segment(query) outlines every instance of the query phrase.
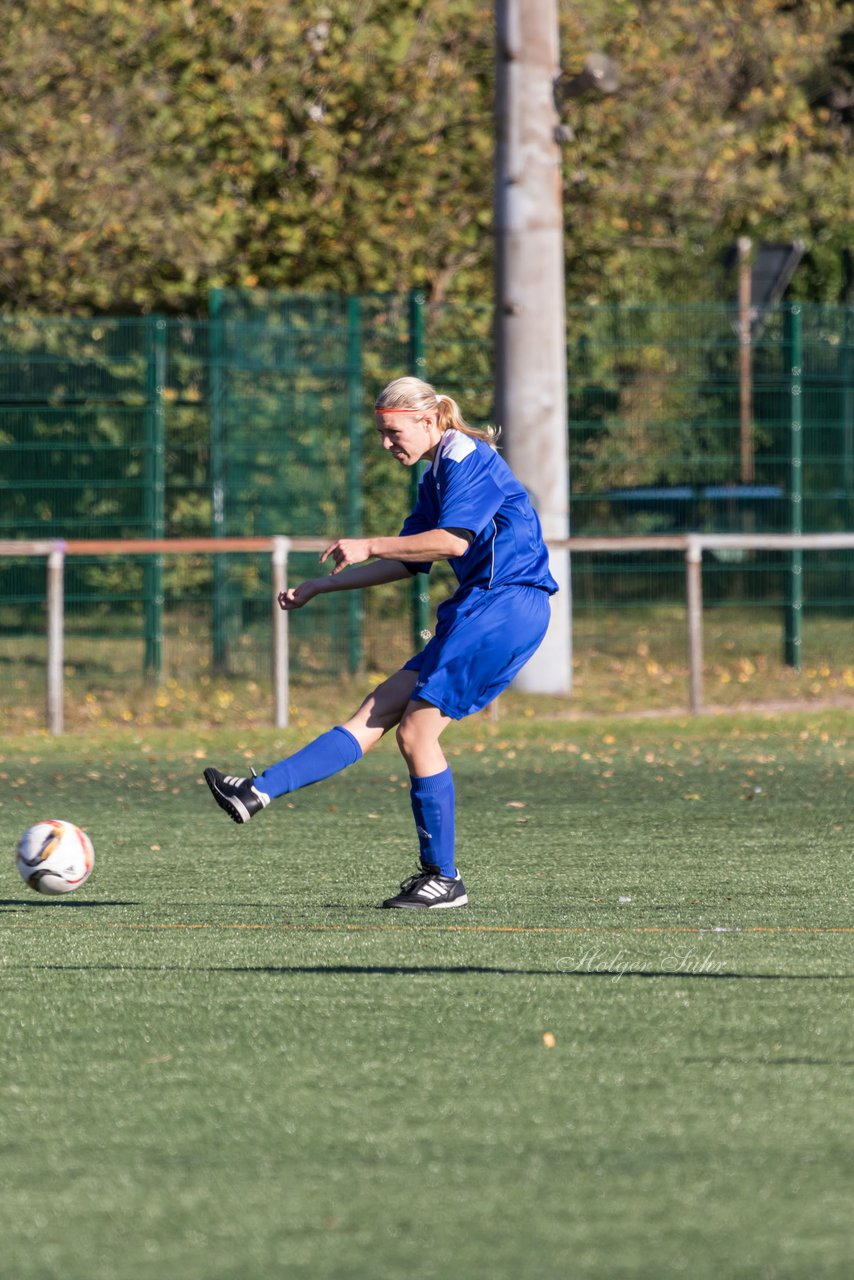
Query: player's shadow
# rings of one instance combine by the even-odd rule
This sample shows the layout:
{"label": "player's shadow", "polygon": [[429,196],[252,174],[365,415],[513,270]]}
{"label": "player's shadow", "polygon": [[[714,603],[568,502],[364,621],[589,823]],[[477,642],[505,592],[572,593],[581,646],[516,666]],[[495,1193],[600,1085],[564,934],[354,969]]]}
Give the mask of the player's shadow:
{"label": "player's shadow", "polygon": [[47,897],[43,898],[11,899],[0,900],[0,910],[17,910],[21,908],[34,909],[47,909],[59,907],[79,909],[85,908],[124,907],[139,907],[140,903],[132,901],[75,899],[69,902],[63,895],[57,895],[52,898]]}
{"label": "player's shadow", "polygon": [[376,965],[295,965],[291,966],[214,966],[208,971],[215,972],[270,974],[342,975],[348,974],[385,976],[452,975],[541,976],[551,977],[602,978],[614,980],[659,978],[693,980],[713,979],[718,980],[794,980],[799,981],[841,979],[854,976],[845,974],[771,974],[726,972],[687,972],[683,970],[597,970],[593,971],[555,968],[522,969],[493,966],[461,965],[388,966]]}
{"label": "player's shadow", "polygon": [[792,1056],[788,1057],[766,1056],[740,1057],[724,1055],[683,1057],[682,1062],[686,1064],[695,1064],[711,1066],[752,1066],[756,1065],[777,1067],[798,1066],[854,1066],[854,1060],[804,1056]]}
{"label": "player's shadow", "polygon": [[562,968],[512,968],[495,966],[461,965],[195,965],[112,964],[108,963],[76,964],[21,963],[10,967],[49,971],[76,971],[167,972],[280,976],[310,975],[315,976],[336,976],[352,975],[365,976],[480,975],[510,977],[528,977],[532,976],[619,980],[646,979],[676,979],[684,981],[814,981],[851,979],[854,974],[776,974],[725,972],[693,972],[682,970],[578,970]]}

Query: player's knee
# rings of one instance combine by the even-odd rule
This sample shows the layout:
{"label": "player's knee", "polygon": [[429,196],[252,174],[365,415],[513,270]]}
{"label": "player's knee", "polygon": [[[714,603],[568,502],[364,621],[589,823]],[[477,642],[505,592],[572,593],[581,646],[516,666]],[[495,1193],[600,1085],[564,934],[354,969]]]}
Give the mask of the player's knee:
{"label": "player's knee", "polygon": [[397,726],[396,733],[396,739],[398,747],[405,759],[409,760],[417,751],[421,742],[421,735],[411,716],[404,715]]}
{"label": "player's knee", "polygon": [[407,747],[410,740],[410,735],[408,726],[405,719],[401,719],[397,726],[395,734],[397,745],[403,755],[407,756]]}

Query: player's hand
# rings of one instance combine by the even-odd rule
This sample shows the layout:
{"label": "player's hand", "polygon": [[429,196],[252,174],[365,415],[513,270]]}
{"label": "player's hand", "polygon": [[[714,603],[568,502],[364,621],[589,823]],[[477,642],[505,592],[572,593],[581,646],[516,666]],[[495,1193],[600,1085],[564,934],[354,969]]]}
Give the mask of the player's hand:
{"label": "player's hand", "polygon": [[277,599],[280,608],[285,611],[292,611],[302,607],[317,594],[319,588],[315,580],[307,580],[294,587],[286,589],[278,594]]}
{"label": "player's hand", "polygon": [[330,558],[335,562],[332,571],[333,575],[338,573],[350,565],[361,563],[371,558],[370,542],[366,539],[358,538],[346,538],[337,540],[328,546],[320,556],[321,563]]}

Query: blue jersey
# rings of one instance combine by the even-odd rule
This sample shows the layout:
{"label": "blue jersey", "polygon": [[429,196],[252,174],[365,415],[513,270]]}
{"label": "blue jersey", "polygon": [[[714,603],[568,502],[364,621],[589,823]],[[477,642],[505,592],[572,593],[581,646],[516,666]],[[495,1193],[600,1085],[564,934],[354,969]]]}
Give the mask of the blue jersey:
{"label": "blue jersey", "polygon": [[[463,590],[475,587],[486,589],[509,585],[538,587],[552,595],[559,589],[549,570],[547,550],[544,543],[540,523],[526,491],[505,462],[488,443],[452,429],[443,434],[432,463],[421,478],[415,507],[400,530],[403,537],[436,528],[467,529],[474,536],[464,555],[448,560]],[[414,572],[430,572],[431,562],[407,565]]]}

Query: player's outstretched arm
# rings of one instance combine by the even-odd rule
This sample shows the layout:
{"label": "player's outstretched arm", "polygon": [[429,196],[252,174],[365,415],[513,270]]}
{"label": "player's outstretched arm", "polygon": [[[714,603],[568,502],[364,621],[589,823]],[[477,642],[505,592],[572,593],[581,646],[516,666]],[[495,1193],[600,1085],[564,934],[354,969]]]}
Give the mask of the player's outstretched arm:
{"label": "player's outstretched arm", "polygon": [[334,567],[330,576],[310,579],[279,594],[278,603],[282,609],[288,611],[301,608],[316,595],[344,589],[360,589],[408,578],[411,574],[405,565],[447,559],[464,554],[471,538],[467,531],[438,528],[415,534],[369,538],[342,538],[331,543],[320,556],[321,562],[331,559]]}
{"label": "player's outstretched arm", "polygon": [[280,593],[277,598],[280,607],[287,612],[301,608],[317,595],[339,590],[360,589],[409,578],[411,574],[402,563],[393,561],[376,561],[369,564],[360,564],[339,573],[307,580]]}

